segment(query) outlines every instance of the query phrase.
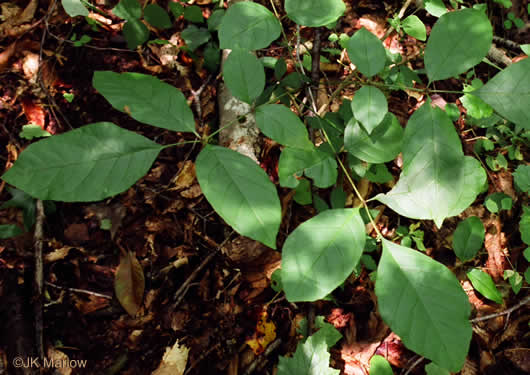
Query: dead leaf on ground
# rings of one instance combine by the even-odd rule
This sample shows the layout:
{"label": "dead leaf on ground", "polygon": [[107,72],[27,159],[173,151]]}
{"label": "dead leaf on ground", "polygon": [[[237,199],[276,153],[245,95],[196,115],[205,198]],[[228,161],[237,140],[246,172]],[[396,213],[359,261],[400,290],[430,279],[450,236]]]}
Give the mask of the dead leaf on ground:
{"label": "dead leaf on ground", "polygon": [[16,52],[17,42],[18,41],[14,41],[2,52],[0,54],[0,73],[4,71],[7,68],[9,60],[14,54]]}
{"label": "dead leaf on ground", "polygon": [[87,300],[83,297],[78,296],[74,294],[73,299],[74,299],[76,308],[83,314],[88,314],[101,309],[108,307],[109,303],[109,299],[93,295],[89,295]]}
{"label": "dead leaf on ground", "polygon": [[196,178],[195,165],[192,161],[187,161],[180,167],[180,171],[176,177],[172,181],[173,186],[168,190],[179,190],[183,189],[188,188],[192,185]]}
{"label": "dead leaf on ground", "polygon": [[262,311],[257,322],[255,331],[252,337],[246,340],[246,342],[256,355],[262,354],[270,343],[276,339],[276,327],[274,322],[270,321],[268,315],[267,311]]}
{"label": "dead leaf on ground", "polygon": [[179,344],[178,338],[172,348],[167,347],[165,353],[159,366],[151,375],[182,375],[185,371],[188,358],[189,350],[186,346]]}
{"label": "dead leaf on ground", "polygon": [[497,282],[502,279],[504,271],[509,268],[509,267],[505,254],[507,244],[507,240],[504,232],[502,232],[502,224],[499,216],[493,214],[489,219],[484,222],[485,230],[486,231],[484,245],[488,253],[488,258],[486,262],[486,267],[485,271],[491,275],[493,279]]}
{"label": "dead leaf on ground", "polygon": [[115,239],[113,238],[120,227],[125,216],[127,212],[127,208],[117,201],[115,204],[109,205],[102,203],[97,204],[93,204],[85,208],[85,218],[95,217],[99,220],[99,224],[101,224],[103,220],[110,220],[110,229],[111,239]]}
{"label": "dead leaf on ground", "polygon": [[71,224],[64,230],[64,234],[65,238],[71,241],[76,242],[84,242],[89,240],[90,239],[87,225],[84,223],[80,223],[76,224]]}
{"label": "dead leaf on ground", "polygon": [[[47,359],[51,362],[58,364],[69,363],[69,359],[68,355],[63,352],[56,349],[50,346],[47,351]],[[68,375],[72,374],[72,367],[68,366],[57,366],[54,371],[54,375]]]}
{"label": "dead leaf on ground", "polygon": [[24,98],[21,102],[24,113],[29,123],[37,125],[44,130],[45,126],[45,118],[46,114],[41,104],[40,103],[36,103],[33,99],[29,98]]}
{"label": "dead leaf on ground", "polygon": [[502,351],[502,355],[513,363],[517,367],[521,370],[525,372],[530,373],[530,348],[515,348],[513,349],[509,349]]}
{"label": "dead leaf on ground", "polygon": [[45,263],[50,263],[58,261],[63,259],[69,254],[70,250],[75,249],[79,250],[83,253],[85,252],[84,249],[78,247],[64,246],[49,253],[45,255],[44,259]]}
{"label": "dead leaf on ground", "polygon": [[121,254],[120,259],[120,263],[117,270],[115,280],[115,290],[116,296],[123,307],[132,317],[137,313],[142,303],[145,287],[145,282],[143,270],[134,253],[129,251],[125,254]]}

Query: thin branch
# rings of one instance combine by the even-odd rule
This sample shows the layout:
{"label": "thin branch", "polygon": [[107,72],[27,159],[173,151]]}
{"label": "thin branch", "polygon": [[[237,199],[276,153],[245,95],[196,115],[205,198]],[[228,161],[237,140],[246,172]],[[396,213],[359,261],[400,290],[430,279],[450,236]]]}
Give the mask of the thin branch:
{"label": "thin branch", "polygon": [[470,320],[470,322],[474,323],[487,320],[501,316],[509,314],[527,304],[530,302],[530,296],[525,297],[522,301],[508,309],[498,313],[491,314],[476,318]]}
{"label": "thin branch", "polygon": [[45,282],[45,285],[49,286],[56,289],[62,290],[66,290],[72,292],[85,294],[103,298],[111,300],[113,297],[108,295],[95,292],[89,290],[74,288],[66,287],[54,284],[50,282]]}
{"label": "thin branch", "polygon": [[45,217],[43,203],[39,198],[36,202],[36,222],[34,235],[35,265],[35,277],[34,300],[35,328],[36,344],[38,357],[44,359],[43,322],[43,279],[44,281],[43,272],[43,225]]}
{"label": "thin branch", "polygon": [[405,375],[407,375],[415,369],[425,358],[422,356],[415,361],[412,364],[407,370],[404,374]]}
{"label": "thin branch", "polygon": [[276,339],[276,340],[269,344],[267,348],[264,353],[260,356],[256,357],[256,358],[248,367],[243,374],[244,375],[249,375],[251,374],[260,366],[267,360],[267,356],[268,356],[275,350],[280,346],[281,342],[282,342],[280,338]]}

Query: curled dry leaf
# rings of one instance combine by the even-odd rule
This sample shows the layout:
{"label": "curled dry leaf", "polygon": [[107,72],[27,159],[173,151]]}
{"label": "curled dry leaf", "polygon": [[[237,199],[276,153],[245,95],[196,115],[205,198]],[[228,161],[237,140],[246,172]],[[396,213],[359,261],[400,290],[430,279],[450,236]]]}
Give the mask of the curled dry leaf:
{"label": "curled dry leaf", "polygon": [[172,348],[167,347],[165,353],[159,366],[151,375],[182,375],[185,371],[188,358],[189,350],[186,346],[180,345],[178,340],[178,338]]}
{"label": "curled dry leaf", "polygon": [[127,254],[121,254],[120,259],[120,263],[117,270],[115,278],[115,292],[119,302],[126,311],[132,316],[136,314],[142,304],[145,287],[145,282],[143,270],[134,253],[129,251]]}
{"label": "curled dry leaf", "polygon": [[177,176],[172,180],[174,186],[169,190],[178,190],[188,188],[191,186],[196,179],[195,164],[190,161],[186,161],[182,166]]}

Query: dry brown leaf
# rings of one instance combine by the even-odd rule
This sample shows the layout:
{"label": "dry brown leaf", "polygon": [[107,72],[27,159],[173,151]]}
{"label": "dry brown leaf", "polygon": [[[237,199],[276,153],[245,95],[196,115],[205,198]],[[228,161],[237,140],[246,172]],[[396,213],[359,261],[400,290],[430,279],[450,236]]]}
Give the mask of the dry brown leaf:
{"label": "dry brown leaf", "polygon": [[189,188],[193,183],[196,179],[195,164],[191,161],[186,161],[182,166],[180,171],[176,177],[172,181],[173,187],[169,190],[179,190]]}
{"label": "dry brown leaf", "polygon": [[168,347],[167,346],[166,351],[159,366],[151,375],[182,375],[185,371],[188,358],[189,350],[186,346],[180,345],[178,340],[178,338],[172,348]]}
{"label": "dry brown leaf", "polygon": [[109,304],[109,299],[104,298],[93,295],[88,295],[88,301],[83,298],[79,297],[74,294],[73,298],[75,301],[75,305],[78,310],[83,314],[88,314],[101,309],[106,308]]}
{"label": "dry brown leaf", "polygon": [[110,220],[111,224],[110,230],[111,238],[113,240],[116,233],[120,227],[125,216],[127,212],[127,208],[118,202],[111,205],[107,205],[103,203],[95,204],[89,206],[85,208],[85,218],[96,217],[99,221],[101,225],[101,220]]}
{"label": "dry brown leaf", "polygon": [[497,282],[502,279],[504,271],[509,268],[509,267],[505,254],[507,242],[504,232],[502,232],[502,225],[499,216],[494,215],[484,222],[485,229],[486,231],[484,245],[488,253],[488,258],[486,262],[486,267],[485,271],[491,275],[493,279]]}
{"label": "dry brown leaf", "polygon": [[7,68],[9,60],[13,55],[16,51],[17,41],[15,41],[9,45],[4,51],[0,53],[0,73],[4,71]]}
{"label": "dry brown leaf", "polygon": [[199,184],[196,184],[181,192],[180,195],[185,198],[190,199],[194,199],[202,195],[203,194]]}
{"label": "dry brown leaf", "polygon": [[513,349],[508,349],[503,351],[502,354],[516,366],[520,369],[525,372],[530,373],[530,348],[515,348]]}
{"label": "dry brown leaf", "polygon": [[[69,363],[69,359],[68,355],[61,351],[57,350],[51,346],[47,349],[47,358],[49,362],[56,364],[64,364]],[[54,368],[54,375],[68,375],[72,374],[72,367],[68,366],[58,366]]]}
{"label": "dry brown leaf", "polygon": [[145,280],[143,270],[134,253],[129,251],[127,254],[121,254],[120,259],[120,263],[117,270],[114,284],[116,296],[120,303],[129,314],[129,315],[134,316],[137,312],[142,304],[145,287]]}
{"label": "dry brown leaf", "polygon": [[77,249],[82,252],[86,252],[84,250],[77,247],[65,246],[64,246],[49,253],[45,255],[44,259],[45,263],[51,263],[60,260],[64,259],[69,253],[71,249]]}
{"label": "dry brown leaf", "polygon": [[90,239],[87,225],[84,223],[81,223],[77,224],[71,224],[64,230],[64,234],[65,238],[71,241],[78,242],[82,242],[87,241]]}
{"label": "dry brown leaf", "polygon": [[45,118],[46,114],[43,108],[40,103],[35,103],[31,98],[24,98],[21,102],[24,113],[29,123],[40,126],[44,131],[45,125]]}

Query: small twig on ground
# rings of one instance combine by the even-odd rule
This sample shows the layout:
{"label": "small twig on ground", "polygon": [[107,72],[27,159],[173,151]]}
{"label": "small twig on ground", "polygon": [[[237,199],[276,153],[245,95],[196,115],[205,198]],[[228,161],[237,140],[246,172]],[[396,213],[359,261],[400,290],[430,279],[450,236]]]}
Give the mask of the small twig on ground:
{"label": "small twig on ground", "polygon": [[43,203],[39,198],[36,202],[36,220],[34,236],[35,264],[34,297],[35,331],[37,353],[40,359],[44,359],[43,322],[43,282],[44,278],[43,273],[43,225],[45,217]]}
{"label": "small twig on ground", "polygon": [[405,375],[407,375],[415,369],[425,358],[422,356],[420,357],[412,363],[412,364],[407,370],[404,374]]}
{"label": "small twig on ground", "polygon": [[256,358],[247,368],[243,374],[244,375],[249,375],[253,373],[258,367],[258,366],[262,366],[267,360],[267,356],[269,356],[272,352],[278,348],[281,343],[281,339],[279,338],[271,343],[270,344],[262,355],[257,357]]}
{"label": "small twig on ground", "polygon": [[215,250],[210,253],[202,262],[192,273],[180,287],[175,294],[176,301],[172,306],[172,311],[174,311],[180,303],[186,294],[186,293],[189,288],[189,284],[196,278],[198,274],[210,261],[219,251],[226,242],[231,238],[231,233],[221,244],[217,246]]}
{"label": "small twig on ground", "polygon": [[74,288],[66,287],[54,284],[50,282],[45,282],[44,284],[53,288],[61,290],[66,290],[72,292],[85,294],[103,298],[111,300],[113,297],[108,295],[95,292],[83,289]]}
{"label": "small twig on ground", "polygon": [[471,323],[474,323],[487,320],[501,316],[510,314],[514,311],[529,303],[530,301],[530,296],[528,296],[525,298],[517,304],[501,312],[487,315],[481,317],[475,318],[470,320]]}

